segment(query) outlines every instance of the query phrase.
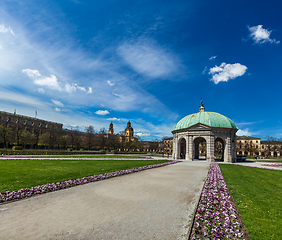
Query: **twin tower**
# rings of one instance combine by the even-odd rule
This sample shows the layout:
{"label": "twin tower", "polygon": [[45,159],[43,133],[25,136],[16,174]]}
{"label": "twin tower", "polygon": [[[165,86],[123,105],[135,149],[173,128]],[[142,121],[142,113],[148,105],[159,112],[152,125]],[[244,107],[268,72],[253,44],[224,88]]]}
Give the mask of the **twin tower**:
{"label": "twin tower", "polygon": [[[124,133],[124,136],[129,137],[133,137],[134,133],[134,131],[132,127],[131,128],[131,124],[130,119],[127,124],[127,128],[126,126]],[[108,134],[114,134],[114,132],[113,123],[111,122],[109,126]]]}

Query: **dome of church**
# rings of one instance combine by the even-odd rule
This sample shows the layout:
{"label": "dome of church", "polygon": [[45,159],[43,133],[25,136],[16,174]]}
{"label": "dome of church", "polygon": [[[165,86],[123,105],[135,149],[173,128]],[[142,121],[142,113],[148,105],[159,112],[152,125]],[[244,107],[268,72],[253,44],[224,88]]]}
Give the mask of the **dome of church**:
{"label": "dome of church", "polygon": [[225,116],[221,114],[214,112],[207,112],[203,111],[197,113],[191,114],[183,118],[179,121],[177,122],[172,131],[174,131],[188,128],[194,125],[199,123],[212,127],[227,128],[231,128],[238,129],[233,121]]}

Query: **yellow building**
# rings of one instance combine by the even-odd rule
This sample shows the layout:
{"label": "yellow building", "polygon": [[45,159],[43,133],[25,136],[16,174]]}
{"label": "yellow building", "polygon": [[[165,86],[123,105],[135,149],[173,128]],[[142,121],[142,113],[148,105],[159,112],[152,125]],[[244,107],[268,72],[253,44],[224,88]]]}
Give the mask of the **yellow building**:
{"label": "yellow building", "polygon": [[266,156],[278,157],[282,156],[282,142],[280,141],[273,140],[261,141],[261,138],[259,138],[248,136],[237,136],[236,143],[236,149],[237,155],[252,156],[259,156],[268,157]]}

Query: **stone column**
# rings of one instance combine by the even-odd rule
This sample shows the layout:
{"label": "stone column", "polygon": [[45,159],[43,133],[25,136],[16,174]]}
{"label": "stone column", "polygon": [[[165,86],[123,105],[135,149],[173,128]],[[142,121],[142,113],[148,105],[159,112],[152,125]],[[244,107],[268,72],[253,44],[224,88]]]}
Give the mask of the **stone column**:
{"label": "stone column", "polygon": [[177,146],[177,138],[175,134],[174,133],[173,140],[173,159],[177,159],[177,153],[178,155]]}
{"label": "stone column", "polygon": [[185,160],[190,160],[189,157],[189,138],[188,133],[185,137],[186,143],[186,147],[185,151],[186,149],[185,156]]}
{"label": "stone column", "polygon": [[209,136],[206,140],[206,145],[207,151],[206,156],[206,160],[210,162],[214,162],[215,161],[214,158],[214,136]]}
{"label": "stone column", "polygon": [[188,153],[187,157],[188,155],[188,160],[192,161],[193,159],[193,136],[189,135],[188,136]]}
{"label": "stone column", "polygon": [[224,157],[224,162],[226,162],[231,163],[232,161],[231,146],[231,141],[230,136],[227,136],[226,139],[226,143]]}

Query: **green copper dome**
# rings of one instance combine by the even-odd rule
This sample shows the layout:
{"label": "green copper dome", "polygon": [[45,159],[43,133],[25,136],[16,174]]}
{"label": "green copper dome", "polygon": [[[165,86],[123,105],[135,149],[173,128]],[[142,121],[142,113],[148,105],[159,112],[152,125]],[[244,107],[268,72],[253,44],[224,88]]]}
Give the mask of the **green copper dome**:
{"label": "green copper dome", "polygon": [[221,114],[213,112],[207,112],[204,111],[192,114],[191,114],[183,118],[178,122],[177,122],[172,131],[174,131],[188,128],[196,124],[200,123],[211,127],[228,128],[238,129],[233,121],[230,119]]}

